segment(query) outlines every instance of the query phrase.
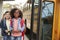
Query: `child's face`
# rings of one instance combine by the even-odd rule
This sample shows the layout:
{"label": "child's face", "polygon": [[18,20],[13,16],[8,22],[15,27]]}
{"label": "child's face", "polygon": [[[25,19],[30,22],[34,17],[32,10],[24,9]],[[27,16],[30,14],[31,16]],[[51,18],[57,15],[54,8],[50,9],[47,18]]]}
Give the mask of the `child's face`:
{"label": "child's face", "polygon": [[19,17],[19,10],[16,10],[14,14],[14,17],[17,18]]}
{"label": "child's face", "polygon": [[6,19],[10,19],[10,14],[8,13],[6,13],[5,17]]}

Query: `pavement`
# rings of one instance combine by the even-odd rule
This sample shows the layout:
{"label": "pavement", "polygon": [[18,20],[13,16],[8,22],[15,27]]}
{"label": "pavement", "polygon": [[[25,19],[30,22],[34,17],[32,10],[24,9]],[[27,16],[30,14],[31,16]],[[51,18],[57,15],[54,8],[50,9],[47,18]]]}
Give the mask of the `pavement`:
{"label": "pavement", "polygon": [[[25,36],[25,39],[23,40],[29,40],[25,34],[24,38]],[[0,35],[0,40],[3,40],[1,36]]]}
{"label": "pavement", "polygon": [[29,40],[25,34],[25,39],[23,40]]}

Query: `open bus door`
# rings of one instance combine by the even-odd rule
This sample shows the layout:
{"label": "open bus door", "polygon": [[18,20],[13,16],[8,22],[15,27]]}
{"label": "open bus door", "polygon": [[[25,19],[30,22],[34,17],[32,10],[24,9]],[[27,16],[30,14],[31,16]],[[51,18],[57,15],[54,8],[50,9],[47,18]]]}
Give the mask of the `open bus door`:
{"label": "open bus door", "polygon": [[[52,1],[43,1],[42,3],[42,0],[34,0],[36,1],[32,0],[32,8],[31,21],[31,40],[52,40],[52,35],[53,25],[54,13],[54,2]],[[34,36],[34,34],[35,34],[35,35]]]}

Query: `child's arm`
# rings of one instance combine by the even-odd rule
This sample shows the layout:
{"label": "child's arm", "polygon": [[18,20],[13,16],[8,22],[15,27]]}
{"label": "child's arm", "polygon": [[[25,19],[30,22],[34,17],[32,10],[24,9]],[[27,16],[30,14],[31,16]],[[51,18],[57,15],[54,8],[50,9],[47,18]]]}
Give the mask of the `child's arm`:
{"label": "child's arm", "polygon": [[25,28],[25,24],[23,22],[23,25],[20,30],[23,32]]}
{"label": "child's arm", "polygon": [[20,23],[19,21],[20,26],[19,24],[18,30],[22,32],[25,30],[25,24],[23,18]]}
{"label": "child's arm", "polygon": [[22,27],[19,26],[18,29],[19,31],[23,32],[25,28],[25,25],[24,22]]}
{"label": "child's arm", "polygon": [[2,19],[0,23],[0,28],[2,28]]}
{"label": "child's arm", "polygon": [[5,31],[3,20],[2,19],[0,23],[1,29]]}
{"label": "child's arm", "polygon": [[13,29],[10,25],[10,31],[14,30]]}

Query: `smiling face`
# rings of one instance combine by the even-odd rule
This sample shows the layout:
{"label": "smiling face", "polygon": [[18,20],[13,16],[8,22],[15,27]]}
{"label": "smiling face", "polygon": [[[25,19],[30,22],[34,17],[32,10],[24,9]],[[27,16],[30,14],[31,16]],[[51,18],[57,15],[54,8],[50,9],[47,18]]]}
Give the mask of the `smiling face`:
{"label": "smiling face", "polygon": [[16,10],[14,13],[14,17],[17,18],[18,18],[20,14],[19,15],[19,10]]}

